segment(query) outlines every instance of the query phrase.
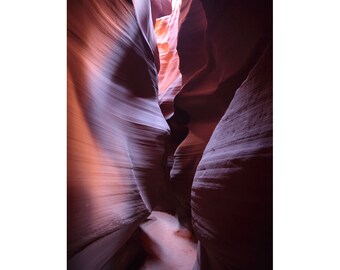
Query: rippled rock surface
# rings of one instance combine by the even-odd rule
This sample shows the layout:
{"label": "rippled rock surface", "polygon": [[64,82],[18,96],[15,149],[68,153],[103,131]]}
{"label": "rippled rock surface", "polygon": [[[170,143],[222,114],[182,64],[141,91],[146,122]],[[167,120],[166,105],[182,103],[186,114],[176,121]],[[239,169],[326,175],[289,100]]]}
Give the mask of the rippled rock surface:
{"label": "rippled rock surface", "polygon": [[162,114],[158,103],[157,62],[158,57],[149,1],[97,1],[68,1],[68,188],[68,269],[101,269],[107,264],[135,232],[138,226],[149,214],[153,208],[163,209],[162,202],[166,202],[167,192],[165,177],[166,155],[165,157],[166,142],[169,135],[169,128]]}
{"label": "rippled rock surface", "polygon": [[272,67],[271,48],[268,47],[261,58],[237,91],[226,112],[216,127],[199,163],[195,175],[191,193],[193,222],[195,232],[200,242],[200,251],[197,269],[272,269],[272,110]]}
{"label": "rippled rock surface", "polygon": [[143,246],[139,244],[140,227],[153,210],[175,214],[181,224],[198,239],[198,255],[194,269],[271,269],[272,259],[272,2],[267,0],[214,0],[116,0],[112,1],[74,0],[68,2],[68,238],[68,269],[138,269],[138,260],[143,258]]}
{"label": "rippled rock surface", "polygon": [[[185,129],[187,135],[179,144],[174,152],[173,165],[171,172],[171,181],[178,205],[177,212],[180,220],[186,227],[191,228],[191,188],[198,163],[200,162],[203,152],[217,124],[226,111],[237,89],[245,79],[260,57],[266,45],[271,39],[271,1],[202,1],[201,5],[197,4],[193,8],[198,12],[204,11],[207,22],[205,34],[205,50],[208,56],[204,67],[191,73],[180,91],[174,99],[175,113],[172,119],[175,123],[171,134],[179,133],[182,137]],[[186,49],[179,52],[181,63],[190,63],[181,65],[182,72],[189,74],[192,54],[188,54]],[[184,27],[178,41],[180,47],[184,47],[181,37],[186,41]],[[201,43],[197,43],[197,48],[193,43],[191,51],[203,51]],[[185,122],[178,123],[177,119],[189,119]],[[204,22],[200,22],[202,28],[204,29]]]}

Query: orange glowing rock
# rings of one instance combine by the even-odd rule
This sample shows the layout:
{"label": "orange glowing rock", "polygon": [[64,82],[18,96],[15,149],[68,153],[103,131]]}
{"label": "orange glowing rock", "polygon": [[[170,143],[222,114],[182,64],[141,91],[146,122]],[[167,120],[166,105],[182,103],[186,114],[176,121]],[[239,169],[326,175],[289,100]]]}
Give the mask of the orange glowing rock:
{"label": "orange glowing rock", "polygon": [[160,68],[158,76],[159,95],[162,95],[169,87],[175,83],[177,79],[181,76],[179,69],[179,59],[176,47],[177,47],[177,39],[179,27],[179,23],[181,0],[174,0],[172,3],[172,14],[156,19],[155,32],[160,59]]}

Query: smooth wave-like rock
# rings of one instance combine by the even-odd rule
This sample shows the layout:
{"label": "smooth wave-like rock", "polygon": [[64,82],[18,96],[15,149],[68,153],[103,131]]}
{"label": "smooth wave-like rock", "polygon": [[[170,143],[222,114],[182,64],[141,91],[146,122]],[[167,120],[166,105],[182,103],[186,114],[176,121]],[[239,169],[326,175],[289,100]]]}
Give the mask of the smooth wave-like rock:
{"label": "smooth wave-like rock", "polygon": [[272,30],[272,5],[270,0],[113,0],[73,0],[68,2],[68,178],[67,187],[68,269],[121,269],[138,268],[138,261],[142,259],[145,247],[138,239],[143,236],[139,227],[154,210],[176,213],[179,222],[193,232],[199,241],[198,255],[194,269],[271,269],[272,257]]}
{"label": "smooth wave-like rock", "polygon": [[178,33],[184,18],[189,10],[191,0],[174,0],[172,3],[172,11],[169,15],[158,18],[155,23],[155,31],[160,58],[160,69],[158,74],[159,90],[159,103],[164,116],[167,120],[174,114],[174,99],[175,97],[182,87],[182,75],[179,68],[180,62],[179,56],[177,51],[178,39]]}
{"label": "smooth wave-like rock", "polygon": [[272,269],[272,52],[269,46],[261,58],[237,91],[225,114],[219,122],[212,135],[200,161],[195,174],[191,195],[192,201],[192,213],[194,230],[200,242],[200,248],[196,269]]}
{"label": "smooth wave-like rock", "polygon": [[172,11],[172,0],[150,0],[151,4],[151,7],[153,24],[155,24],[157,18],[159,18],[165,16],[170,15]]}
{"label": "smooth wave-like rock", "polygon": [[[171,183],[176,196],[178,217],[184,226],[191,228],[191,188],[197,166],[201,159],[204,150],[217,124],[228,108],[229,104],[233,98],[236,90],[246,78],[249,72],[259,58],[266,44],[271,38],[271,6],[270,1],[201,1],[207,20],[207,26],[205,36],[205,46],[208,56],[207,63],[204,67],[193,74],[176,96],[174,101],[175,111],[173,118],[176,119],[176,115],[186,115],[189,120],[181,129],[187,128],[188,134],[176,149],[171,174]],[[184,52],[180,56],[181,62],[191,62],[191,57]],[[182,44],[180,36],[177,43]],[[202,49],[200,44],[198,50]],[[186,36],[183,31],[182,36]]]}
{"label": "smooth wave-like rock", "polygon": [[154,35],[149,1],[103,1],[86,0],[68,2],[68,181],[67,185],[68,201],[68,269],[100,269],[105,267],[134,234],[138,226],[154,208],[163,209],[162,203],[167,202],[168,190],[165,173],[166,161],[165,151],[170,129],[161,112],[158,102],[156,40]]}
{"label": "smooth wave-like rock", "polygon": [[207,65],[208,55],[205,45],[207,22],[204,9],[200,0],[184,0],[181,7],[180,28],[178,34],[178,43],[177,48],[180,61],[180,71],[182,75],[182,85],[185,85],[191,78],[196,73]]}
{"label": "smooth wave-like rock", "polygon": [[[181,4],[181,0],[174,0],[172,3],[172,11],[170,15],[164,16],[156,19],[155,30],[156,37],[160,60],[160,69],[158,73],[159,101],[162,111],[166,118],[174,111],[169,108],[173,103],[174,96],[180,89],[182,85],[182,76],[179,70],[179,59],[177,51],[177,40],[179,25],[180,12]],[[168,103],[170,105],[163,106]]]}
{"label": "smooth wave-like rock", "polygon": [[[172,3],[172,12],[168,15],[156,19],[155,26],[155,31],[160,58],[160,69],[158,74],[159,84],[159,103],[163,114],[168,121],[174,112],[174,99],[188,79],[191,76],[206,64],[207,58],[204,45],[206,22],[203,8],[199,0],[174,0]],[[180,54],[185,54],[184,61],[181,61]],[[181,35],[181,42],[178,42],[178,35]],[[190,58],[190,62],[186,60]]]}

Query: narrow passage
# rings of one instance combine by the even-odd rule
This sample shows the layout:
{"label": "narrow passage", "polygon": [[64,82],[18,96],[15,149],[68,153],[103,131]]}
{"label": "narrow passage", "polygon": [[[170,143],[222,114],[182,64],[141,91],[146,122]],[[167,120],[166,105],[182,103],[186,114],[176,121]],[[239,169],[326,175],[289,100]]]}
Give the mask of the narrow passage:
{"label": "narrow passage", "polygon": [[140,269],[143,270],[191,270],[195,262],[197,251],[196,252],[197,245],[195,241],[193,240],[190,232],[184,229],[179,229],[180,227],[177,218],[164,212],[153,211],[152,213],[145,223],[141,224],[140,226],[143,232],[142,242],[148,253],[148,255],[144,264]]}

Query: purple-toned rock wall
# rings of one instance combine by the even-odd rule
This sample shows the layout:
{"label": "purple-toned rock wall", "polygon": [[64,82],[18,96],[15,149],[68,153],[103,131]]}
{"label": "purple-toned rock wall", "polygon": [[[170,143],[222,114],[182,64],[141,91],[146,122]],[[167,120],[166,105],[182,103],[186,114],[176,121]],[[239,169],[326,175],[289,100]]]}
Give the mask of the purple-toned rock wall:
{"label": "purple-toned rock wall", "polygon": [[191,204],[194,230],[200,242],[201,256],[198,269],[271,269],[272,243],[272,53],[269,46],[237,91],[226,112],[217,125],[205,149],[196,171],[191,193]]}
{"label": "purple-toned rock wall", "polygon": [[67,211],[68,227],[68,266],[72,269],[101,269],[126,242],[154,208],[162,209],[167,200],[166,163],[165,149],[169,134],[169,127],[161,112],[158,102],[157,70],[155,56],[157,50],[151,17],[149,1],[139,1],[131,3],[127,1],[101,1],[86,0],[68,2],[68,177],[67,190],[68,207]]}
{"label": "purple-toned rock wall", "polygon": [[272,2],[268,0],[217,0],[213,1],[201,0],[118,0],[112,1],[74,0],[68,2],[68,178],[67,186],[68,200],[68,268],[73,269],[125,269],[132,266],[141,249],[136,240],[140,226],[154,209],[175,213],[181,224],[193,232],[200,243],[195,269],[271,269],[272,265]]}

